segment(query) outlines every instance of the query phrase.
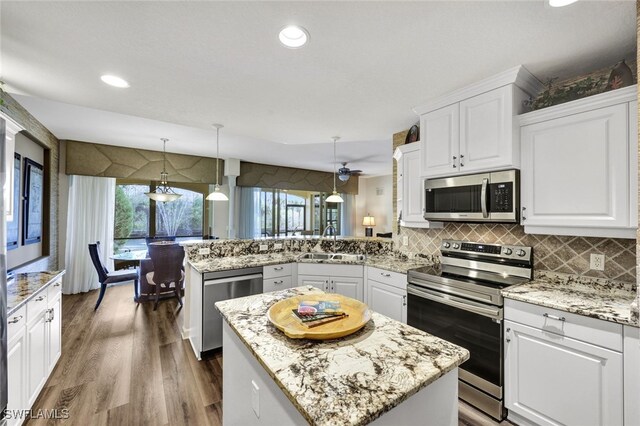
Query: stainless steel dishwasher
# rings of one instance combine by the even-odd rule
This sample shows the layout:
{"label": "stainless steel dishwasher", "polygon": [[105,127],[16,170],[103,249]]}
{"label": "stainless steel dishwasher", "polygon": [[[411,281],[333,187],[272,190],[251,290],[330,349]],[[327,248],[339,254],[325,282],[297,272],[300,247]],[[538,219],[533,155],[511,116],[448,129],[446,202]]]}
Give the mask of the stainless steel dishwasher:
{"label": "stainless steel dishwasher", "polygon": [[215,302],[258,294],[263,292],[263,267],[252,268],[238,269],[226,271],[204,273],[204,293],[202,303],[203,320],[202,329],[203,339],[202,352],[208,351],[222,347],[222,316],[215,307]]}

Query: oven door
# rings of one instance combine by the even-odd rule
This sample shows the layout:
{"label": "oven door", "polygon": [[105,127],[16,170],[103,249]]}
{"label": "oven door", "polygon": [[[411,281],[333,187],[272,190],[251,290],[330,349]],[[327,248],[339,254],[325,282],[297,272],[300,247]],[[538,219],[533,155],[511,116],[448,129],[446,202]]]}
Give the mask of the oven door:
{"label": "oven door", "polygon": [[470,359],[460,366],[460,379],[494,397],[502,400],[503,372],[503,350],[502,341],[503,327],[502,323],[503,313],[501,308],[476,302],[430,290],[408,284],[408,324],[419,329],[465,348],[470,351]]}
{"label": "oven door", "polygon": [[463,221],[477,221],[490,220],[487,192],[490,181],[490,173],[447,178],[427,179],[424,185],[425,195],[424,218],[428,220]]}

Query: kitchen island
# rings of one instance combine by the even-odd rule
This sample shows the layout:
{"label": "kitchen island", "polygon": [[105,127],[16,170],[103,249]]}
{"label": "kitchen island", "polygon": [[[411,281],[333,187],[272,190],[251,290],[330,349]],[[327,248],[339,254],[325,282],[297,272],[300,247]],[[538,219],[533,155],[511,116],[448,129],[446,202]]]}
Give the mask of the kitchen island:
{"label": "kitchen island", "polygon": [[469,356],[468,350],[376,313],[363,329],[348,337],[327,341],[294,340],[286,337],[269,322],[266,316],[269,307],[278,301],[292,296],[321,292],[314,287],[297,287],[290,289],[219,302],[215,304],[224,317],[223,332],[224,365],[223,374],[223,409],[225,425],[308,424],[317,425],[361,425],[374,421],[379,424],[457,425],[457,369]]}

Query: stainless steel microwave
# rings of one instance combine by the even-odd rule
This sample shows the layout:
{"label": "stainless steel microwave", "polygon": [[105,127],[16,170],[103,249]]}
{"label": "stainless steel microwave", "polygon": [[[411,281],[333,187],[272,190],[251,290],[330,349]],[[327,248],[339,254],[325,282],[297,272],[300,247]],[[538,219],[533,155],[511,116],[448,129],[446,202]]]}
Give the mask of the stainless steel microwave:
{"label": "stainless steel microwave", "polygon": [[496,222],[517,223],[519,219],[520,187],[519,178],[519,170],[512,170],[474,174],[444,178],[426,179],[424,183],[425,196],[424,201],[424,219],[438,221],[473,222]]}

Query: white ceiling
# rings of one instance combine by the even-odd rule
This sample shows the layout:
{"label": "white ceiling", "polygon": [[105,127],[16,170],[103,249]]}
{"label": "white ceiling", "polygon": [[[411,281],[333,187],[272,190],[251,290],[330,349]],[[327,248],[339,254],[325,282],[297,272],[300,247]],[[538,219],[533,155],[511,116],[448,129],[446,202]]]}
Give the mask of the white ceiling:
{"label": "white ceiling", "polygon": [[[566,8],[554,9],[539,1],[413,2],[173,2],[155,1],[133,2],[0,2],[1,50],[0,75],[20,102],[60,138],[160,149],[159,137],[170,137],[169,151],[206,155],[215,153],[213,121],[225,124],[221,134],[221,155],[251,161],[324,170],[332,170],[332,151],[327,143],[334,134],[344,137],[338,145],[338,160],[352,160],[351,166],[372,174],[390,173],[391,134],[409,127],[417,120],[410,108],[437,96],[522,63],[538,78],[563,77],[611,65],[635,51],[636,30],[635,1],[581,1]],[[278,30],[290,22],[304,26],[310,32],[310,44],[294,51],[280,46],[277,36]],[[107,87],[98,78],[108,72],[129,80],[131,88],[124,90]]]}

